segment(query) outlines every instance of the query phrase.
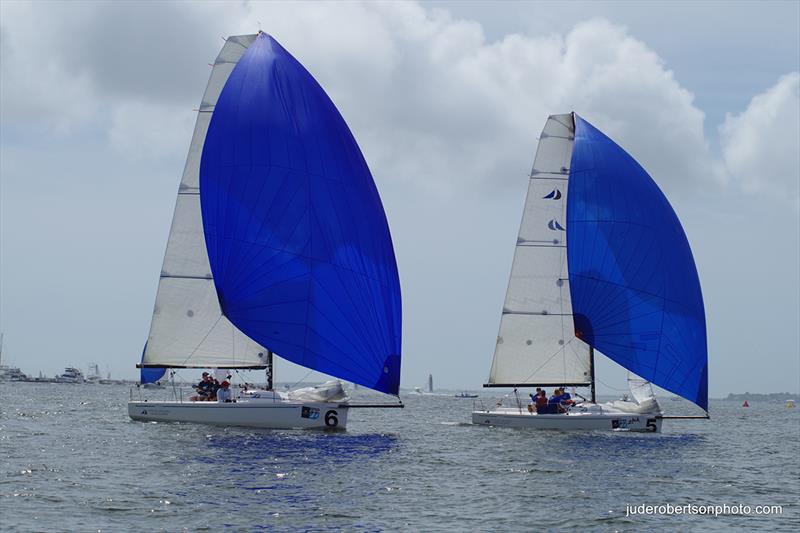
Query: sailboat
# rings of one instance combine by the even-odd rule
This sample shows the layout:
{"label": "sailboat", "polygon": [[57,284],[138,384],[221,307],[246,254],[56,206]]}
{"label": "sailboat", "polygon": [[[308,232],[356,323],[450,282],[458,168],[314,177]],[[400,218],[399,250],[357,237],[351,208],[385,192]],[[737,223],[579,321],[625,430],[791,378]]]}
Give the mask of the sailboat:
{"label": "sailboat", "polygon": [[3,333],[0,333],[0,382],[9,381],[28,381],[28,377],[17,367],[8,366],[2,364],[3,335]]}
{"label": "sailboat", "polygon": [[[513,387],[515,392],[499,405],[475,410],[471,415],[474,424],[569,430],[604,430],[661,431],[665,416],[652,393],[651,382],[694,403],[705,411],[704,416],[679,418],[708,418],[706,325],[702,295],[694,260],[683,228],[671,206],[652,178],[625,150],[576,113],[549,116],[541,134],[530,179],[489,378],[486,387]],[[596,400],[595,355],[597,351],[629,370],[632,400],[600,404]],[[517,389],[527,387],[589,389],[588,398],[578,395],[552,408],[527,406]]]}
{"label": "sailboat", "polygon": [[[132,401],[127,405],[130,417],[137,420],[177,421],[273,428],[346,428],[349,409],[356,407],[402,407],[399,397],[401,354],[401,295],[393,245],[380,197],[364,158],[344,119],[313,76],[271,36],[262,33],[229,37],[215,61],[199,112],[178,194],[149,334],[140,365],[144,369],[198,368],[266,371],[266,389],[240,391],[230,402],[186,401],[182,396],[168,402]],[[273,355],[316,371],[397,397],[397,403],[353,404],[339,381],[287,393],[273,390]]]}

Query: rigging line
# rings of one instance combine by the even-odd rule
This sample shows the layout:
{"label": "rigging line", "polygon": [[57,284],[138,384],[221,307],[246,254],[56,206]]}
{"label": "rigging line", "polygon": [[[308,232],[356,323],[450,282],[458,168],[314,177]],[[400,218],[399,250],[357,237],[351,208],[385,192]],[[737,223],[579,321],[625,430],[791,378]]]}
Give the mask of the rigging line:
{"label": "rigging line", "polygon": [[290,390],[305,380],[311,374],[316,371],[312,369],[307,372],[302,378],[289,387],[289,391]]}
{"label": "rigging line", "polygon": [[602,384],[608,388],[618,392],[627,392],[627,390],[626,389],[622,389],[611,386],[608,384],[599,379],[600,378],[595,377],[595,381],[596,381]]}
{"label": "rigging line", "polygon": [[182,363],[184,364],[191,358],[212,332],[223,316],[220,311],[220,315],[204,336]]}
{"label": "rigging line", "polygon": [[540,366],[536,368],[527,376],[521,382],[526,382],[537,372],[550,362],[553,358],[559,354],[559,352],[565,351],[567,346],[571,344],[575,337],[571,338],[565,345],[560,348],[544,361]]}

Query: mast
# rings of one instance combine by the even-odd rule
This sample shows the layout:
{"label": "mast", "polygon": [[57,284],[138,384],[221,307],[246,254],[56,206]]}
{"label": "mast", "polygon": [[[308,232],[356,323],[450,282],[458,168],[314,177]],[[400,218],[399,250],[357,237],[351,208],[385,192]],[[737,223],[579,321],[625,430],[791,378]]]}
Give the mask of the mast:
{"label": "mast", "polygon": [[271,350],[267,350],[267,355],[266,378],[266,390],[273,390],[273,353]]}
{"label": "mast", "polygon": [[589,348],[589,365],[591,385],[591,402],[596,404],[596,395],[595,374],[594,353],[594,349],[591,345]]}

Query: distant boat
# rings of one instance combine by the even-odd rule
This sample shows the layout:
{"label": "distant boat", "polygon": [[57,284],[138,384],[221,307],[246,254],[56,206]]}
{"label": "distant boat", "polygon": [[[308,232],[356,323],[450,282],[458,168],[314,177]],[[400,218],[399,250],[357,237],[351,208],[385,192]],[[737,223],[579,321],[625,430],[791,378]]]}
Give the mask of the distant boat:
{"label": "distant boat", "polygon": [[43,383],[51,383],[55,382],[55,378],[49,378],[44,375],[40,370],[39,373],[38,377],[33,378],[32,382]]}
{"label": "distant boat", "polygon": [[117,381],[112,379],[111,377],[111,373],[107,371],[107,375],[106,378],[102,378],[98,380],[98,383],[103,384],[113,384],[117,383]]}
{"label": "distant boat", "polygon": [[747,400],[745,400],[742,405],[742,407],[749,407],[749,404]]}
{"label": "distant boat", "polygon": [[85,379],[83,373],[78,369],[74,367],[66,367],[64,372],[60,375],[56,376],[54,380],[57,383],[84,383]]}
{"label": "distant boat", "polygon": [[797,407],[796,406],[796,404],[795,400],[791,399],[787,399],[785,403],[785,407],[788,409]]}
{"label": "distant boat", "polygon": [[476,398],[480,395],[465,392],[461,392],[461,393],[455,395],[456,398]]}
{"label": "distant boat", "polygon": [[[127,406],[130,418],[146,421],[176,421],[274,428],[345,428],[350,408],[376,406],[352,404],[340,381],[286,393],[273,391],[273,353],[304,367],[399,398],[401,359],[401,299],[399,278],[387,220],[369,168],[350,130],[331,100],[309,72],[269,34],[228,37],[215,62],[200,108],[182,180],[180,184],[148,338],[140,368],[266,369],[266,389],[246,391],[232,403],[131,401]],[[380,407],[403,407],[400,401]]]}
{"label": "distant boat", "polygon": [[100,383],[103,378],[102,377],[99,371],[99,365],[95,363],[91,363],[89,366],[89,370],[88,374],[85,379],[87,383]]}
{"label": "distant boat", "polygon": [[13,381],[13,382],[28,381],[28,378],[19,368],[5,365],[2,364],[3,334],[0,332],[0,382]]}
{"label": "distant boat", "polygon": [[[691,401],[707,412],[707,354],[705,315],[699,280],[689,244],[675,212],[650,176],[627,152],[576,113],[549,116],[540,137],[529,184],[487,387],[514,387],[515,393],[497,407],[472,412],[474,424],[523,427],[536,429],[660,431],[664,417],[651,389],[650,382]],[[634,401],[597,404],[595,390],[595,349],[630,371],[629,384]],[[523,387],[552,387],[589,388],[588,401],[573,397],[562,409],[570,414],[547,414],[550,409],[529,410],[515,390]]]}

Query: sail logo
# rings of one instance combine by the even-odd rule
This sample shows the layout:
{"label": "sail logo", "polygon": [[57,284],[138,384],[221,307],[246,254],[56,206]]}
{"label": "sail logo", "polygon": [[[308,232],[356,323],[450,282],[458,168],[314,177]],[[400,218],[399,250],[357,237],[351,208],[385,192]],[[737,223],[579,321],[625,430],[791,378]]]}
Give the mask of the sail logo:
{"label": "sail logo", "polygon": [[555,230],[565,231],[565,228],[561,226],[559,222],[555,219],[551,219],[548,223],[547,225],[550,230],[557,231]]}
{"label": "sail logo", "polygon": [[555,189],[554,190],[542,198],[545,199],[550,199],[557,200],[561,199],[562,195],[560,191],[561,190]]}
{"label": "sail logo", "polygon": [[306,418],[311,420],[315,420],[319,419],[320,414],[320,410],[318,408],[314,408],[303,406],[301,412],[301,417]]}

